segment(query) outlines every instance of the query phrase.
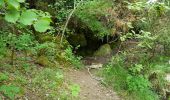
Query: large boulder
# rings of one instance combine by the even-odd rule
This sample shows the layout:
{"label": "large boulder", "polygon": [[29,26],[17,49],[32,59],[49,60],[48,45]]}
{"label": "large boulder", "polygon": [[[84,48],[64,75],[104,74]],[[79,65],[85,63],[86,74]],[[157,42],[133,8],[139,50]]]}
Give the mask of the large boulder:
{"label": "large boulder", "polygon": [[36,63],[42,66],[49,66],[50,64],[50,62],[46,56],[41,56],[36,59]]}
{"label": "large boulder", "polygon": [[94,56],[103,56],[110,55],[112,51],[112,50],[109,44],[105,44],[101,46],[94,54]]}
{"label": "large boulder", "polygon": [[41,65],[39,66],[48,67],[59,67],[60,66],[58,62],[58,61],[53,60],[55,61],[50,61],[50,58],[46,57],[48,56],[43,55],[38,57],[37,58],[35,61],[35,63]]}

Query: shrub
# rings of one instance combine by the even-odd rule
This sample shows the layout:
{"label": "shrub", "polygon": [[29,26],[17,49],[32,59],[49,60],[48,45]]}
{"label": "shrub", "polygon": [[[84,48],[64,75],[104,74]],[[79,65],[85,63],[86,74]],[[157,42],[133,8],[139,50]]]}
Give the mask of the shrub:
{"label": "shrub", "polygon": [[[106,10],[110,7],[111,7],[112,3],[112,2],[107,1],[103,0],[90,0],[88,1],[87,1],[82,5],[76,10],[75,14],[74,14],[76,18],[80,19],[80,21],[84,22],[81,24],[85,24],[94,34],[96,36],[100,38],[104,38],[103,37],[111,34],[111,28],[110,30],[108,25],[107,27],[108,22],[107,24],[107,19],[105,18],[108,14],[109,15]],[[103,22],[101,21],[104,20]]]}
{"label": "shrub", "polygon": [[127,82],[128,90],[132,92],[133,91],[138,91],[142,92],[149,88],[150,88],[150,82],[145,78],[141,75],[135,76],[130,76],[130,74],[127,78]]}
{"label": "shrub", "polygon": [[16,95],[19,93],[20,93],[20,88],[13,85],[4,85],[0,86],[0,91],[4,93],[6,96],[12,100],[14,100]]}
{"label": "shrub", "polygon": [[73,54],[72,49],[73,48],[69,47],[67,49],[66,47],[64,58],[68,61],[74,66],[72,67],[78,68],[78,69],[82,67],[83,65],[80,60],[81,60],[81,57],[77,57]]}

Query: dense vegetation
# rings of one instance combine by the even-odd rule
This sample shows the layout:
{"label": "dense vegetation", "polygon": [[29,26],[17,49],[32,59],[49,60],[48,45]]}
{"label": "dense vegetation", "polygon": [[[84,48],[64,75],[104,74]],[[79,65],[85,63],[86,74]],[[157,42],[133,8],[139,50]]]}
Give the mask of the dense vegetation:
{"label": "dense vegetation", "polygon": [[79,85],[69,80],[65,77],[65,70],[70,69],[84,70],[85,66],[86,66],[82,59],[87,57],[102,58],[108,58],[110,62],[104,62],[103,67],[97,72],[99,76],[103,78],[101,82],[103,85],[116,91],[122,99],[129,100],[170,100],[170,80],[166,80],[170,72],[170,4],[169,0],[160,0],[156,1],[148,0],[0,0],[0,100],[7,100],[5,99],[16,100],[20,99],[37,100],[41,99],[44,100],[48,99],[57,100],[81,100],[79,93],[81,89]]}

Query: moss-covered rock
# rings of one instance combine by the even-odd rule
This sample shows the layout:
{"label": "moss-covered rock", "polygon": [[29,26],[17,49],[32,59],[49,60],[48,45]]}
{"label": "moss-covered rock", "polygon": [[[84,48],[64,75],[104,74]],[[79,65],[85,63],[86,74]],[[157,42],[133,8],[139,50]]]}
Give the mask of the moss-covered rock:
{"label": "moss-covered rock", "polygon": [[51,64],[51,63],[48,58],[44,56],[41,56],[36,59],[36,63],[43,66],[50,66]]}
{"label": "moss-covered rock", "polygon": [[105,44],[101,46],[94,54],[94,56],[105,56],[111,54],[112,50],[109,44]]}

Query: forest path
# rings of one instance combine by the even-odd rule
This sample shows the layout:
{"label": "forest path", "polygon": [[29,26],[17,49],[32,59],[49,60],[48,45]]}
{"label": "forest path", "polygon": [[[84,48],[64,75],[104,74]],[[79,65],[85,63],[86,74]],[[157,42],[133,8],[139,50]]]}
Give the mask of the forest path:
{"label": "forest path", "polygon": [[[67,78],[76,84],[78,84],[80,87],[81,88],[80,93],[80,99],[78,100],[122,100],[117,96],[116,92],[112,91],[112,89],[107,88],[101,84],[101,82],[93,78],[90,74],[87,69],[80,70],[76,70],[72,69],[66,72],[65,73]],[[94,69],[92,70],[96,70],[98,69]],[[85,66],[88,67],[90,66]]]}

